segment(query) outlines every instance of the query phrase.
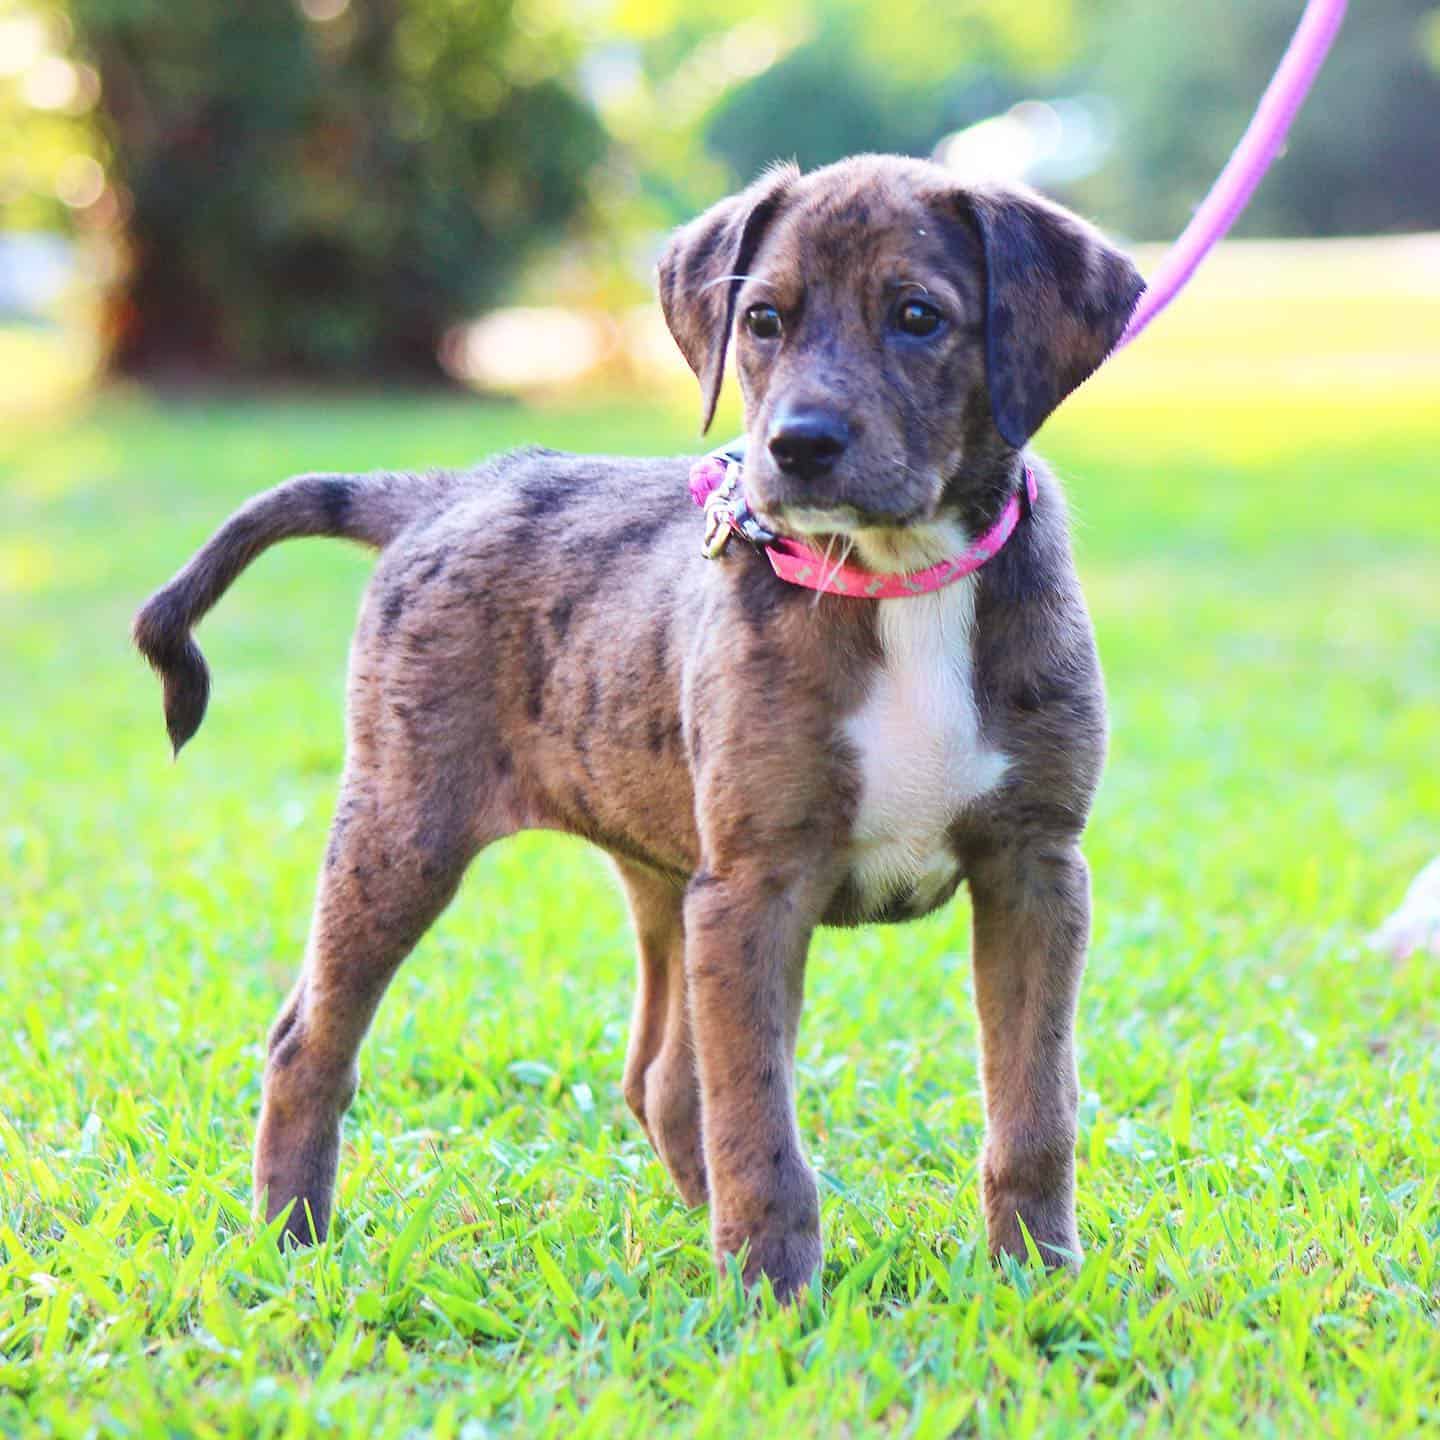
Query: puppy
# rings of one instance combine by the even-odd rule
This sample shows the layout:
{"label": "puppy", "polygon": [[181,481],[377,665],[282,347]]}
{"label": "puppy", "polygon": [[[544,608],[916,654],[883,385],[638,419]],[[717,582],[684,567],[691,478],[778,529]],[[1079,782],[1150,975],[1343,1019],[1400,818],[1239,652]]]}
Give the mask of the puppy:
{"label": "puppy", "polygon": [[[1112,350],[1143,287],[1132,265],[1081,220],[1025,190],[963,188],[928,162],[866,155],[806,175],[782,165],[673,235],[658,267],[668,328],[700,382],[708,428],[732,339],[747,418],[742,500],[756,525],[899,598],[817,591],[783,577],[772,552],[737,539],[706,559],[683,460],[631,460],[521,450],[467,472],[301,476],[250,501],[139,612],[134,640],[164,681],[167,728],[177,751],[201,723],[209,676],[189,632],[251,560],[273,542],[301,534],[345,537],[381,551],[352,643],[344,772],[301,974],[270,1035],[254,1167],[257,1204],[300,1242],[326,1233],[343,1116],[357,1087],[357,1052],[388,982],[486,845],[524,828],[582,835],[613,857],[633,912],[640,966],[623,1092],[687,1203],[709,1203],[716,1259],[744,1251],[746,1276],[790,1297],[813,1278],[822,1258],[817,1189],[796,1124],[794,1062],[809,939],[817,926],[901,921],[931,912],[969,882],[987,1121],[981,1188],[991,1248],[1023,1257],[1026,1230],[1051,1264],[1078,1257],[1072,1181],[1078,1083],[1072,1030],[1089,929],[1089,878],[1079,843],[1105,754],[1105,707],[1092,630],[1072,564],[1061,491],[1025,446],[1049,414]],[[1004,521],[1013,529],[981,567],[905,591],[917,573],[933,578]]]}

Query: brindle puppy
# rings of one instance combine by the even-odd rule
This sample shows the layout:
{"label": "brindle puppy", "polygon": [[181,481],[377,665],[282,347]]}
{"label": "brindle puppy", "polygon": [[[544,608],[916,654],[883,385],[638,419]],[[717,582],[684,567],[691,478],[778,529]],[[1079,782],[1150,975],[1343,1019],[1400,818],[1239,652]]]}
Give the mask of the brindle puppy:
{"label": "brindle puppy", "polygon": [[[716,1257],[748,1247],[747,1280],[767,1274],[782,1297],[806,1285],[822,1258],[816,1185],[796,1125],[793,1065],[809,939],[817,925],[900,920],[928,913],[970,882],[987,1119],[982,1191],[991,1247],[1023,1255],[1022,1221],[1052,1263],[1078,1255],[1072,1185],[1077,1089],[1072,1028],[1089,927],[1089,876],[1078,846],[1105,752],[1105,713],[1091,627],[1072,566],[1062,494],[1034,457],[1040,498],[1001,553],[973,576],[929,596],[873,602],[794,589],[738,540],[715,562],[700,558],[701,519],[687,496],[687,460],[592,459],[530,449],[467,472],[299,477],[249,502],[139,614],[134,638],[164,680],[168,733],[178,749],[201,723],[209,678],[189,632],[257,553],[291,535],[343,536],[382,550],[352,645],[345,769],[302,973],[271,1034],[253,1176],[259,1204],[302,1241],[328,1226],[342,1117],[357,1087],[357,1053],[387,983],[487,844],[527,827],[585,836],[615,858],[639,940],[639,982],[623,1091],[688,1203],[710,1202]],[[659,265],[664,315],[713,412],[732,328],[748,419],[746,483],[757,512],[778,532],[821,537],[872,570],[914,570],[961,549],[1018,490],[1030,435],[1112,349],[1143,286],[1132,266],[1087,225],[1028,191],[964,189],[928,163],[870,155],[806,175],[782,166],[675,234]]]}

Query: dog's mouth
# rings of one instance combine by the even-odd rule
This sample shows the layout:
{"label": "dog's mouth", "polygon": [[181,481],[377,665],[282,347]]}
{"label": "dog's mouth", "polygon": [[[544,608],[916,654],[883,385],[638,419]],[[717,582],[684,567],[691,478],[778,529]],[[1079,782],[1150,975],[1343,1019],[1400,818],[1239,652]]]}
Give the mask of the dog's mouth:
{"label": "dog's mouth", "polygon": [[756,510],[757,517],[777,533],[804,539],[822,539],[834,536],[849,536],[861,527],[860,512],[849,505],[834,507],[794,506],[780,504],[773,507]]}
{"label": "dog's mouth", "polygon": [[925,524],[932,518],[928,510],[914,509],[899,513],[879,512],[848,503],[821,506],[774,502],[751,505],[757,518],[777,533],[807,540],[857,536],[863,532],[903,532]]}
{"label": "dog's mouth", "polygon": [[962,551],[970,538],[958,521],[921,509],[897,515],[877,514],[849,504],[822,507],[778,504],[753,511],[762,524],[775,532],[817,547],[841,557],[853,557],[863,568],[880,573],[907,573],[923,569]]}
{"label": "dog's mouth", "polygon": [[[895,457],[849,458],[829,472],[805,476],[788,474],[774,467],[761,449],[756,463],[744,465],[744,484],[747,501],[758,520],[776,533],[803,541],[855,538],[863,532],[906,532],[935,522],[944,487],[938,478]],[[758,447],[751,445],[746,448],[754,455]]]}

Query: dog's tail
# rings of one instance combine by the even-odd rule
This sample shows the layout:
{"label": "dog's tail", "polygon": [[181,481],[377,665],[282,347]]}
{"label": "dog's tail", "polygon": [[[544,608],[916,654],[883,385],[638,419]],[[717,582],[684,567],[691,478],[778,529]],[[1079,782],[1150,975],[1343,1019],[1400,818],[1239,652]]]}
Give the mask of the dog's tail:
{"label": "dog's tail", "polygon": [[136,646],[163,680],[165,723],[175,754],[195,734],[205,714],[210,687],[208,667],[190,632],[247,566],[265,550],[282,539],[304,536],[341,537],[381,549],[420,515],[433,511],[458,484],[456,472],[415,474],[380,472],[359,475],[313,474],[296,477],[252,499],[227,520],[186,566],[142,606],[131,631]]}

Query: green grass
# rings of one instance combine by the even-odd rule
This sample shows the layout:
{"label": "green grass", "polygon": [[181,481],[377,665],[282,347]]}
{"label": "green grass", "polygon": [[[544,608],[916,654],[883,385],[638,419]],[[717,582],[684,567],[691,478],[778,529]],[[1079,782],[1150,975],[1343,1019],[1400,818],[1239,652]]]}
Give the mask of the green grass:
{"label": "green grass", "polygon": [[0,935],[5,1061],[0,1067],[0,1432],[30,1435],[786,1435],[1411,1435],[1440,1424],[1440,1100],[1435,961],[1381,961],[1362,939],[1440,842],[1440,420],[1432,384],[1401,391],[1161,384],[1135,354],[1052,427],[1044,447],[1067,476],[1113,704],[1112,760],[1089,838],[1098,920],[1081,1012],[1080,1226],[1089,1251],[1078,1279],[993,1267],[985,1257],[975,1183],[981,1121],[964,902],[920,925],[817,938],[801,1045],[801,1121],[824,1179],[825,1291],[789,1314],[746,1302],[710,1269],[704,1217],[676,1201],[618,1094],[632,963],[624,915],[602,859],[565,839],[525,837],[491,851],[394,984],[366,1050],[362,1091],[347,1126],[334,1237],[312,1254],[280,1256],[248,1216],[248,1155],[265,1029],[296,969],[341,755],[344,651],[369,560],[319,541],[285,547],[260,561],[203,629],[217,684],[209,721],[178,767],[168,764],[156,685],[125,643],[131,611],[246,494],[303,468],[456,462],[523,440],[640,452],[688,447],[688,414],[624,403],[545,412],[405,397],[170,404],[124,396],[0,437]]}

